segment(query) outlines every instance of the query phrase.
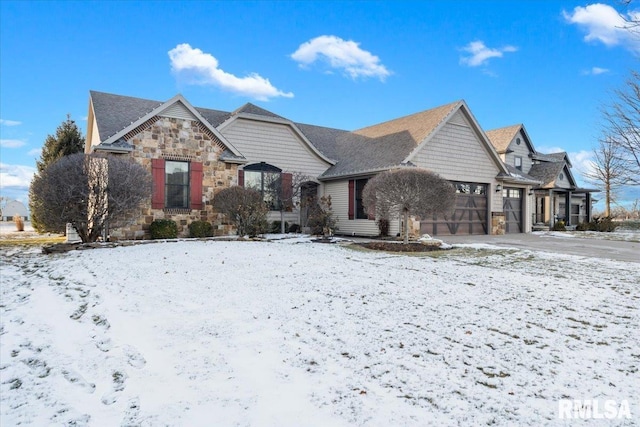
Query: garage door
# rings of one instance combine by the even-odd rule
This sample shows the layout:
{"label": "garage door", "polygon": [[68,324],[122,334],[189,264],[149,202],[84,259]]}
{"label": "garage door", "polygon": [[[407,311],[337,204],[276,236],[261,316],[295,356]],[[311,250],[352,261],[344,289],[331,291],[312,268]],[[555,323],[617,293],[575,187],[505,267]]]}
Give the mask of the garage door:
{"label": "garage door", "polygon": [[487,234],[487,217],[488,209],[487,184],[471,183],[455,183],[457,196],[456,203],[456,208],[453,214],[448,216],[439,216],[429,220],[421,220],[421,233],[434,236]]}
{"label": "garage door", "polygon": [[523,233],[522,216],[522,198],[523,190],[514,188],[505,188],[503,191],[503,209],[505,216],[506,233]]}

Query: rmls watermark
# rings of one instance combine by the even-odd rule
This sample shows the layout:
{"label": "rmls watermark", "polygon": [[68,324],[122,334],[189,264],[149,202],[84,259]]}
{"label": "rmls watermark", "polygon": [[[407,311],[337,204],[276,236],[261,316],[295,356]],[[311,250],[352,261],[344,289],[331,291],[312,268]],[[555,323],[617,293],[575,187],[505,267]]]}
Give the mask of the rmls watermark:
{"label": "rmls watermark", "polygon": [[558,401],[558,415],[560,419],[632,419],[629,403],[626,399],[618,401],[614,400],[595,399],[577,400],[568,400],[564,399]]}

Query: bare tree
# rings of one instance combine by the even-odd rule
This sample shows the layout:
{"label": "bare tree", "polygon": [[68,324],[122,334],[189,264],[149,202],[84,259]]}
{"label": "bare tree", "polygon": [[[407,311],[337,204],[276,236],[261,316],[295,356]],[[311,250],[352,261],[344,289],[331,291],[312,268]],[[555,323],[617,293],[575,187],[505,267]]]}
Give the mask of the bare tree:
{"label": "bare tree", "polygon": [[266,220],[268,209],[263,200],[262,194],[254,189],[237,186],[233,186],[222,190],[214,196],[213,205],[214,209],[228,216],[229,220],[233,223],[237,230],[238,235],[242,236],[247,235],[255,235],[263,232],[262,228],[263,224]]}
{"label": "bare tree", "polygon": [[597,186],[604,189],[605,197],[605,209],[604,216],[607,217],[611,216],[611,204],[615,203],[617,191],[619,187],[627,182],[627,174],[626,163],[620,154],[621,148],[611,138],[607,137],[605,139],[601,139],[598,147],[593,151],[594,155],[594,159],[591,164],[591,169],[583,174],[585,179]]}
{"label": "bare tree", "polygon": [[83,242],[95,242],[107,227],[116,228],[135,220],[139,214],[141,205],[151,197],[152,186],[150,174],[140,165],[129,158],[111,156],[103,157],[78,153],[63,157],[44,168],[32,181],[30,189],[31,210],[38,218],[45,231],[56,232],[64,231],[67,223],[71,223]]}
{"label": "bare tree", "polygon": [[265,184],[265,188],[269,188],[270,194],[274,196],[274,201],[273,205],[278,209],[280,213],[281,233],[286,233],[284,217],[285,212],[291,211],[295,206],[299,206],[301,202],[302,183],[312,180],[309,176],[301,172],[293,172],[287,173],[269,175]]}
{"label": "bare tree", "polygon": [[614,92],[615,98],[611,105],[603,111],[604,119],[604,132],[606,139],[619,148],[616,152],[620,159],[620,166],[624,172],[624,185],[640,185],[640,73],[632,71],[631,76],[626,82],[625,87]]}
{"label": "bare tree", "polygon": [[381,218],[389,218],[393,215],[402,215],[404,227],[404,243],[408,244],[408,216],[426,217],[436,214],[445,214],[451,212],[455,207],[456,194],[455,189],[450,183],[436,174],[425,169],[415,168],[399,168],[379,174],[367,182],[363,191],[363,201],[366,211]]}

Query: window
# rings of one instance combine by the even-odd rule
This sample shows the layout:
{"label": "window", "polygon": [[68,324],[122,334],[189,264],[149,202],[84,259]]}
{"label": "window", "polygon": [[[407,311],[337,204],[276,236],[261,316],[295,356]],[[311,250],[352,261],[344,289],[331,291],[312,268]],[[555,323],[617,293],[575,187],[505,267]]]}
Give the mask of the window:
{"label": "window", "polygon": [[175,161],[165,161],[165,208],[176,208],[189,209],[189,162]]}
{"label": "window", "polygon": [[348,220],[359,219],[374,219],[374,215],[368,215],[365,211],[362,199],[362,193],[365,186],[369,179],[358,179],[356,180],[349,180],[348,185]]}
{"label": "window", "polygon": [[282,174],[281,169],[263,162],[249,165],[244,168],[244,186],[259,191],[262,195],[264,201],[270,210],[280,210],[280,194],[282,187]]}
{"label": "window", "polygon": [[564,175],[565,174],[561,173],[559,175],[559,180],[562,180],[560,181],[564,180]]}
{"label": "window", "polygon": [[457,194],[466,194],[481,195],[485,195],[487,187],[486,184],[468,183],[455,183],[456,191]]}
{"label": "window", "polygon": [[152,209],[173,209],[196,210],[202,209],[203,205],[202,198],[202,190],[203,170],[202,163],[193,161],[179,160],[151,159],[153,184]]}
{"label": "window", "polygon": [[368,219],[368,215],[365,212],[364,206],[362,198],[362,193],[365,186],[369,179],[359,179],[355,181],[355,213],[356,219]]}
{"label": "window", "polygon": [[516,140],[516,145],[520,145],[521,144],[521,140],[522,139],[518,138]]}
{"label": "window", "polygon": [[515,156],[514,161],[515,168],[519,170],[522,170],[522,157],[520,156]]}

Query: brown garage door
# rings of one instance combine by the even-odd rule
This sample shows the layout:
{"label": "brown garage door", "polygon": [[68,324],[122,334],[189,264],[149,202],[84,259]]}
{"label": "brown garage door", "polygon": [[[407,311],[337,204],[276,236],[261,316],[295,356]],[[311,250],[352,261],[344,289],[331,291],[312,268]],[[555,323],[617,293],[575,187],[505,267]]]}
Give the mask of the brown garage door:
{"label": "brown garage door", "polygon": [[421,234],[429,234],[433,236],[487,234],[487,215],[488,209],[487,184],[471,183],[455,183],[457,196],[456,203],[456,208],[453,214],[448,216],[439,216],[429,220],[421,220]]}
{"label": "brown garage door", "polygon": [[506,233],[523,233],[522,216],[522,198],[523,190],[515,188],[505,188],[503,191],[503,209],[505,216]]}

